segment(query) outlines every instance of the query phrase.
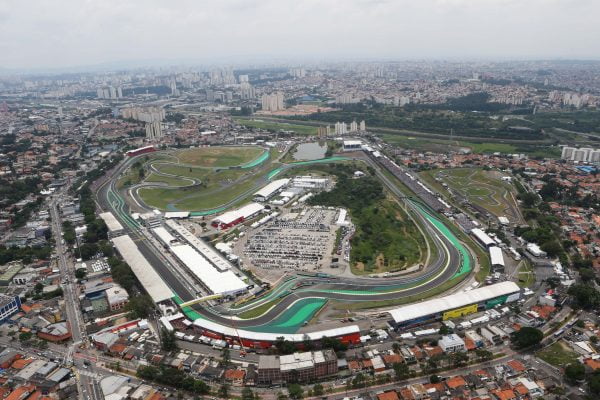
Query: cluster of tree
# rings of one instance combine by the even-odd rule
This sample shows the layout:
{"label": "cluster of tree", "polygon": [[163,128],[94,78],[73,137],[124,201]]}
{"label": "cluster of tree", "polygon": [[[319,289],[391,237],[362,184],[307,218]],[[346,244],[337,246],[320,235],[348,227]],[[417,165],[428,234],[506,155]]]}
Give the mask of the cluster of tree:
{"label": "cluster of tree", "polygon": [[161,346],[163,350],[168,351],[173,351],[178,349],[177,340],[176,341],[175,331],[170,331],[163,327],[161,330]]}
{"label": "cluster of tree", "polygon": [[573,307],[580,309],[593,310],[600,306],[600,293],[592,284],[581,283],[570,286],[568,293],[571,297]]}
{"label": "cluster of tree", "polygon": [[515,346],[517,348],[521,349],[531,347],[537,345],[542,341],[543,337],[543,332],[538,329],[531,327],[523,327],[519,330],[514,332],[511,336],[511,341]]}
{"label": "cluster of tree", "polygon": [[4,206],[8,206],[16,203],[22,200],[31,194],[38,192],[38,186],[41,182],[40,177],[32,177],[10,182],[0,178],[0,194],[1,204]]}
{"label": "cluster of tree", "polygon": [[137,371],[137,376],[142,379],[153,381],[162,385],[167,385],[199,395],[205,395],[210,393],[210,388],[204,381],[193,378],[182,371],[177,369],[163,366],[159,367],[151,366],[140,366]]}
{"label": "cluster of tree", "polygon": [[126,309],[129,313],[130,318],[134,319],[141,318],[145,318],[149,317],[151,313],[154,308],[154,303],[151,298],[147,295],[138,295],[136,296],[131,296],[127,305]]}
{"label": "cluster of tree", "polygon": [[180,124],[183,119],[185,119],[185,117],[183,114],[176,112],[174,113],[169,113],[165,116],[165,120],[168,122],[175,122],[176,124]]}
{"label": "cluster of tree", "polygon": [[[454,99],[451,103],[439,105],[416,105],[410,104],[402,108],[380,104],[370,100],[355,104],[343,105],[337,105],[342,110],[324,113],[315,113],[304,116],[286,116],[286,119],[291,119],[332,123],[339,121],[365,120],[366,124],[371,127],[412,130],[416,131],[447,135],[453,130],[463,136],[517,139],[523,139],[528,137],[539,139],[545,135],[532,124],[532,131],[514,130],[509,121],[495,120],[490,119],[487,112],[472,113],[473,109],[485,109],[489,112],[494,112],[497,107],[507,108],[506,106],[493,103],[485,103],[480,100],[485,96],[477,93],[464,98]],[[456,111],[449,114],[448,109],[463,109],[469,111]]]}
{"label": "cluster of tree", "polygon": [[348,209],[356,229],[352,239],[351,263],[362,263],[366,270],[373,270],[377,262],[381,262],[391,270],[399,269],[410,261],[416,261],[420,253],[420,242],[422,238],[412,221],[398,218],[402,213],[394,203],[384,201],[385,196],[381,182],[370,176],[366,176],[360,179],[352,179],[353,168],[346,166],[339,166],[331,170],[337,177],[337,183],[333,190],[320,193],[307,201],[312,205],[317,205],[341,207]]}
{"label": "cluster of tree", "polygon": [[42,247],[25,247],[21,248],[13,247],[8,248],[0,245],[0,265],[6,264],[6,263],[17,260],[21,260],[26,264],[39,259],[43,260],[49,258],[52,252],[52,248],[48,246]]}
{"label": "cluster of tree", "polygon": [[113,256],[108,258],[108,263],[111,268],[111,272],[112,278],[128,292],[134,287],[136,280],[135,276],[129,265],[117,257]]}
{"label": "cluster of tree", "polygon": [[[324,337],[320,340],[321,348],[324,349],[331,349],[336,352],[343,352],[347,350],[348,346],[341,342],[338,338]],[[291,354],[298,350],[297,349],[296,345],[292,342],[284,339],[284,337],[278,337],[275,343],[275,348],[279,354]],[[302,348],[306,351],[310,351],[314,349],[314,345],[312,341],[308,338],[302,342]]]}

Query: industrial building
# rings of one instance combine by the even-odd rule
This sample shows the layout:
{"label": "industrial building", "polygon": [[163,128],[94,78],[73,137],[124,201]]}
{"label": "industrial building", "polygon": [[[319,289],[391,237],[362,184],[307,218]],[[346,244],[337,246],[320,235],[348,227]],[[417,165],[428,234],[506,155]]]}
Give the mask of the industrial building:
{"label": "industrial building", "polygon": [[18,312],[21,306],[21,301],[19,296],[11,296],[0,294],[0,323],[4,321],[13,315]]}
{"label": "industrial building", "polygon": [[491,246],[495,246],[497,243],[486,233],[481,229],[479,228],[475,228],[471,230],[472,234],[483,247],[487,248]]}
{"label": "industrial building", "polygon": [[314,332],[300,333],[293,334],[260,332],[251,331],[223,325],[204,318],[198,318],[193,323],[194,329],[199,333],[207,337],[224,340],[231,344],[239,342],[246,348],[267,349],[273,346],[279,338],[301,345],[306,339],[315,343],[320,341],[323,337],[336,338],[345,344],[360,344],[360,328],[356,325],[352,325],[331,329]]}
{"label": "industrial building", "polygon": [[258,376],[257,384],[261,385],[282,384],[289,382],[311,382],[336,374],[338,369],[337,361],[337,357],[334,351],[330,349],[320,351],[297,353],[279,356],[273,355],[261,355],[259,359],[258,368],[257,372]]}
{"label": "industrial building", "polygon": [[257,215],[264,210],[264,206],[260,204],[256,203],[251,203],[238,209],[227,212],[213,219],[211,225],[216,228],[223,229],[227,229],[238,224],[243,222]]}
{"label": "industrial building", "polygon": [[492,272],[499,272],[503,273],[505,269],[505,266],[503,254],[501,248],[496,246],[492,246],[488,248],[490,256]]}
{"label": "industrial building", "polygon": [[119,253],[130,267],[134,273],[139,282],[155,303],[159,303],[172,298],[173,293],[154,269],[145,258],[129,235],[123,235],[111,239],[111,241]]}
{"label": "industrial building", "polygon": [[455,294],[397,308],[390,311],[393,321],[394,326],[399,329],[409,328],[421,325],[459,317],[492,308],[498,305],[519,300],[521,291],[518,285],[510,281],[506,281],[500,283]]}
{"label": "industrial building", "polygon": [[286,178],[280,179],[271,182],[256,192],[253,197],[255,201],[266,202],[281,190],[288,184],[290,180]]}
{"label": "industrial building", "polygon": [[438,344],[442,349],[445,353],[449,353],[460,352],[466,351],[465,341],[455,333],[443,336],[438,342]]}

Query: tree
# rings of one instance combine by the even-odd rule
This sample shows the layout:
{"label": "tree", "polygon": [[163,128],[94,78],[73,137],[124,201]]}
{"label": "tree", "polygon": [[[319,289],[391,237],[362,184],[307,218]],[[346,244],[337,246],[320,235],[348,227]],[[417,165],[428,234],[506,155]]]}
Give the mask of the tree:
{"label": "tree", "polygon": [[244,387],[242,390],[241,395],[241,399],[244,400],[254,400],[255,397],[253,391],[248,387]]}
{"label": "tree", "polygon": [[587,309],[592,309],[600,305],[600,294],[593,286],[584,284],[577,284],[571,286],[568,291],[568,294],[572,296],[573,304],[574,308]]}
{"label": "tree", "polygon": [[511,340],[517,348],[524,348],[536,345],[542,341],[543,337],[543,332],[538,329],[531,327],[523,327],[518,331],[514,332],[511,337]]}
{"label": "tree", "polygon": [[84,279],[87,274],[87,272],[85,268],[80,268],[75,271],[75,277],[78,279]]}
{"label": "tree", "polygon": [[227,384],[222,384],[219,389],[218,391],[218,395],[219,397],[227,399],[229,396],[229,385]]}
{"label": "tree", "polygon": [[303,387],[298,384],[289,384],[287,388],[289,396],[292,399],[302,399],[303,397]]}
{"label": "tree", "polygon": [[434,384],[439,383],[441,382],[441,378],[437,375],[431,375],[429,381],[430,379],[430,383]]}
{"label": "tree", "polygon": [[292,354],[296,349],[295,345],[291,342],[284,339],[284,337],[278,337],[275,343],[275,346],[277,350],[280,354]]}
{"label": "tree", "polygon": [[154,303],[151,298],[147,295],[141,295],[130,298],[129,302],[126,307],[126,309],[129,313],[131,318],[135,319],[138,318],[147,318],[150,314],[154,308]]}
{"label": "tree", "polygon": [[321,384],[317,384],[313,386],[313,392],[314,396],[322,396],[324,393],[324,389],[322,385]]}
{"label": "tree", "polygon": [[230,364],[231,360],[231,356],[229,348],[225,347],[226,348],[223,348],[221,353],[223,366],[227,367]]}
{"label": "tree", "polygon": [[589,375],[587,380],[588,384],[588,388],[590,393],[596,395],[596,396],[600,395],[600,371],[596,369],[596,371]]}
{"label": "tree", "polygon": [[172,351],[177,349],[178,347],[176,340],[175,331],[170,331],[163,327],[161,330],[161,346],[163,350],[168,351]]}
{"label": "tree", "polygon": [[584,379],[585,375],[585,367],[580,363],[571,363],[566,366],[565,371],[565,376],[568,381],[573,384]]}
{"label": "tree", "polygon": [[468,362],[469,358],[466,352],[454,352],[450,357],[452,361],[452,364],[457,367],[460,366],[464,365]]}
{"label": "tree", "polygon": [[478,359],[482,361],[491,360],[493,357],[493,353],[490,351],[482,349],[477,349],[475,352],[476,355]]}
{"label": "tree", "polygon": [[403,380],[407,379],[410,375],[410,370],[407,364],[403,363],[394,363],[393,365],[394,373],[395,371],[396,380]]}
{"label": "tree", "polygon": [[25,342],[30,340],[32,338],[33,334],[30,332],[23,332],[19,334],[19,339],[21,342]]}

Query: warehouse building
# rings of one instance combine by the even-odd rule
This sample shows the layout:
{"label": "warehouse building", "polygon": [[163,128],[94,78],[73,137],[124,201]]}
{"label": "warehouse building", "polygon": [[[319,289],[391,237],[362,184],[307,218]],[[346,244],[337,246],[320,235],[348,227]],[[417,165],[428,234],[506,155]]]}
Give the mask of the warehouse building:
{"label": "warehouse building", "polygon": [[124,260],[130,267],[138,280],[142,286],[151,297],[156,304],[172,298],[173,293],[143,255],[129,235],[123,235],[110,240]]}
{"label": "warehouse building", "polygon": [[489,251],[491,263],[492,272],[497,272],[504,273],[505,267],[504,259],[502,251],[499,247],[495,246],[489,247]]}
{"label": "warehouse building", "polygon": [[481,229],[479,228],[475,228],[470,231],[480,244],[486,248],[490,247],[491,246],[495,246],[497,243],[488,235]]}
{"label": "warehouse building", "polygon": [[261,385],[282,384],[290,382],[298,382],[305,383],[312,382],[336,374],[338,369],[337,362],[337,357],[334,351],[330,349],[320,351],[297,353],[279,356],[271,355],[261,355],[259,359],[257,384]]}
{"label": "warehouse building", "polygon": [[259,190],[254,194],[254,200],[256,201],[263,202],[267,201],[289,184],[289,179],[285,178],[283,179],[279,179],[271,182]]}
{"label": "warehouse building", "polygon": [[256,203],[251,203],[238,209],[227,212],[213,219],[211,225],[216,228],[223,229],[227,229],[238,224],[243,222],[257,215],[264,210],[264,206],[260,204]]}
{"label": "warehouse building", "polygon": [[401,307],[390,311],[393,320],[393,324],[396,329],[403,329],[455,318],[492,308],[498,305],[518,300],[520,297],[520,288],[514,282],[507,281],[476,289],[466,292],[458,293],[443,297]]}
{"label": "warehouse building", "polygon": [[11,296],[0,294],[0,323],[3,322],[13,315],[18,312],[21,306],[21,301],[19,296]]}

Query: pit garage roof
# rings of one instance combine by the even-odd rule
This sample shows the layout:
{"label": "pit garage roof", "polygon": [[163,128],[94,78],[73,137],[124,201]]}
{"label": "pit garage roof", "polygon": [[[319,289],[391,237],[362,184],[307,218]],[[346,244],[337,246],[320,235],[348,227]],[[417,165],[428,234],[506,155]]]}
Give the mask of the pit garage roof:
{"label": "pit garage roof", "polygon": [[159,227],[152,229],[153,233],[157,236],[162,243],[168,246],[169,245],[175,240],[176,240],[174,236],[173,236],[163,227]]}
{"label": "pit garage roof", "polygon": [[194,248],[189,245],[178,245],[170,247],[171,252],[214,294],[222,294],[227,295],[246,290],[247,284],[238,277],[230,270],[222,272],[218,271],[209,261],[197,252]]}
{"label": "pit garage roof", "polygon": [[225,271],[231,269],[231,264],[210,246],[190,232],[189,230],[175,221],[167,221],[166,224],[184,239],[189,244],[193,247],[216,268],[220,271]]}
{"label": "pit garage roof", "polygon": [[119,231],[124,229],[123,227],[111,212],[105,212],[99,214],[100,218],[102,218],[110,232],[114,232]]}
{"label": "pit garage roof", "polygon": [[491,265],[500,265],[504,267],[505,266],[504,262],[504,258],[502,252],[502,251],[498,246],[493,246],[489,248],[490,257],[491,261]]}
{"label": "pit garage roof", "polygon": [[276,192],[285,186],[289,183],[289,179],[285,178],[283,179],[276,180],[268,184],[256,192],[254,196],[265,198],[269,198]]}
{"label": "pit garage roof", "polygon": [[143,255],[129,235],[125,235],[110,239],[125,261],[130,267],[141,284],[151,297],[156,304],[173,297],[173,293]]}
{"label": "pit garage roof", "polygon": [[225,335],[231,337],[238,337],[249,340],[275,342],[278,338],[282,337],[286,340],[294,342],[301,342],[307,339],[312,340],[319,340],[325,337],[338,337],[353,334],[360,333],[360,328],[356,325],[351,325],[322,331],[302,333],[293,334],[275,333],[257,332],[240,329],[236,329],[205,319],[201,318],[194,321],[195,326]]}
{"label": "pit garage roof", "polygon": [[190,212],[166,212],[164,216],[167,219],[176,218],[174,219],[188,218],[190,214]]}
{"label": "pit garage roof", "polygon": [[520,292],[519,286],[513,282],[507,281],[464,292],[458,293],[447,296],[405,306],[394,309],[389,312],[396,323],[401,323],[437,313],[446,311],[472,304],[478,303],[509,294]]}

